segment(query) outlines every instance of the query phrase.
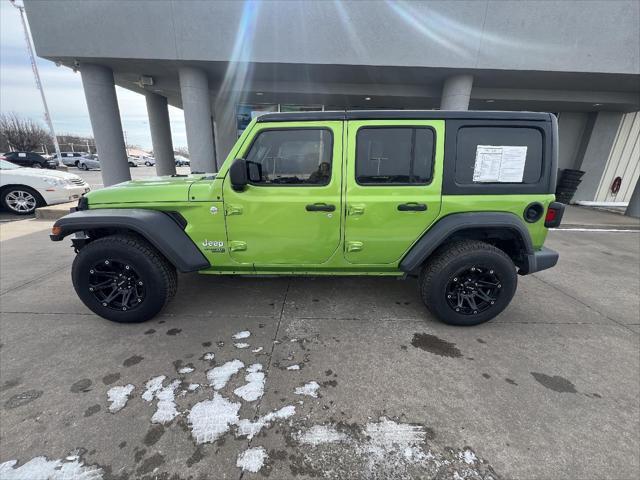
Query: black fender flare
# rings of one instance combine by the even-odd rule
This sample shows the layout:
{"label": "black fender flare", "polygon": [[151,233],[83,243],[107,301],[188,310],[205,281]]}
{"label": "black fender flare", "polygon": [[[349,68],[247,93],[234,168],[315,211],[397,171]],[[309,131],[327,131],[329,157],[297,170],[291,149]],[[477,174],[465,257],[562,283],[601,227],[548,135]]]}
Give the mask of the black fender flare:
{"label": "black fender flare", "polygon": [[52,241],[60,241],[69,235],[76,232],[106,229],[128,230],[137,233],[148,241],[161,253],[181,272],[191,272],[210,267],[210,263],[183,229],[185,225],[180,225],[174,218],[165,212],[153,210],[134,208],[126,209],[104,209],[82,210],[71,213],[57,220],[54,225],[50,237]]}
{"label": "black fender flare", "polygon": [[448,215],[436,222],[410,249],[400,262],[399,267],[401,271],[408,272],[416,271],[431,254],[454,234],[463,230],[476,229],[503,229],[508,230],[519,237],[524,248],[523,254],[527,260],[525,265],[520,267],[524,274],[530,271],[529,258],[534,256],[534,251],[530,234],[523,222],[514,214],[502,212],[469,212]]}

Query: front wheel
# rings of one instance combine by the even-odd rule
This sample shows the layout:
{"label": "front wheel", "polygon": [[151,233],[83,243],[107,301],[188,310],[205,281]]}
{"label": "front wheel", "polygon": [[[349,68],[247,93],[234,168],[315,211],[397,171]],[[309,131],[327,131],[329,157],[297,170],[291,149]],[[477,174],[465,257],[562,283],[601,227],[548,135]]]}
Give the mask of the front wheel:
{"label": "front wheel", "polygon": [[80,163],[82,164],[79,164],[79,168],[85,171],[88,171],[89,169],[88,165],[84,163]]}
{"label": "front wheel", "polygon": [[468,240],[456,242],[444,247],[425,265],[420,280],[420,289],[423,300],[428,309],[446,324],[468,326],[480,324],[492,319],[504,310],[509,304],[515,293],[517,286],[517,275],[515,266],[509,256],[501,250],[485,242]]}
{"label": "front wheel", "polygon": [[142,238],[134,235],[112,235],[93,241],[80,250],[73,263],[72,272],[72,281],[77,294],[86,306],[100,316],[112,321],[126,323],[142,322],[155,317],[175,294],[177,286],[177,276],[175,268],[153,247]]}
{"label": "front wheel", "polygon": [[42,168],[42,165],[39,163],[35,162],[31,164],[31,168],[40,169]]}
{"label": "front wheel", "polygon": [[6,187],[0,194],[0,202],[4,208],[13,213],[19,215],[26,215],[34,213],[37,207],[44,206],[46,204],[38,192],[31,188],[26,186],[14,186],[12,187]]}

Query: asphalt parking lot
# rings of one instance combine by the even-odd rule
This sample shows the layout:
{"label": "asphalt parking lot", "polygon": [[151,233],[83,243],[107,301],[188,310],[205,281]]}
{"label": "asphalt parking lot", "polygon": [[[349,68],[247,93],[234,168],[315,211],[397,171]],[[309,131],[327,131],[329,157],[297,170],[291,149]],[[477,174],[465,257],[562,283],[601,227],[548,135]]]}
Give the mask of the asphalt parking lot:
{"label": "asphalt parking lot", "polygon": [[520,278],[519,291],[510,307],[494,321],[473,328],[455,328],[438,323],[423,307],[413,281],[358,278],[229,278],[193,275],[181,276],[177,296],[160,317],[140,325],[117,325],[92,315],[77,298],[70,283],[71,250],[66,242],[50,243],[47,237],[49,223],[33,221],[17,234],[3,227],[0,305],[0,479],[59,469],[75,479],[143,479],[304,478],[411,478],[636,479],[640,473],[640,321],[638,317],[640,284],[640,232],[551,231],[547,244],[561,252],[561,262],[555,269]]}

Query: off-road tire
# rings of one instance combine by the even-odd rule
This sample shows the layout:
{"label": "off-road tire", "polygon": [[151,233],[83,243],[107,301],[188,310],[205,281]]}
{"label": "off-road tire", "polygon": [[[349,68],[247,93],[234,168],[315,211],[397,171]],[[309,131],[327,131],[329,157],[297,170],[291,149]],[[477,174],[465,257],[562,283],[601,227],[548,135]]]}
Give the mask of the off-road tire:
{"label": "off-road tire", "polygon": [[[177,289],[177,275],[175,267],[143,238],[134,234],[118,234],[100,238],[89,243],[80,250],[74,260],[72,270],[72,279],[74,287],[79,297],[88,308],[101,317],[115,322],[126,323],[143,322],[152,318],[159,313],[175,294]],[[144,293],[139,304],[125,311],[118,310],[111,306],[105,306],[90,289],[91,272],[94,272],[95,266],[106,262],[128,265],[144,285]]]}
{"label": "off-road tire", "polygon": [[[517,288],[517,275],[515,265],[509,256],[503,251],[488,243],[472,240],[464,240],[448,244],[437,250],[424,266],[419,279],[420,292],[424,303],[431,312],[440,320],[450,325],[465,326],[477,325],[492,319],[503,311],[509,304]],[[449,304],[447,300],[447,291],[453,280],[463,270],[478,267],[484,269],[491,269],[499,279],[500,290],[494,304],[490,305],[487,309],[476,314],[464,314],[457,312]]]}

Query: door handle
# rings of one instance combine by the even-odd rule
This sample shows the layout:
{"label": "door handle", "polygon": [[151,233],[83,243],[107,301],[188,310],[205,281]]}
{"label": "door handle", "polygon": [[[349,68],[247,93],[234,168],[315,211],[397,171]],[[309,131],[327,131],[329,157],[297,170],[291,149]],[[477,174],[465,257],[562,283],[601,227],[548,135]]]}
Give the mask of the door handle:
{"label": "door handle", "polygon": [[420,203],[411,202],[407,203],[397,205],[397,210],[400,211],[425,211],[427,210],[427,206],[428,205]]}
{"label": "door handle", "polygon": [[310,204],[306,205],[306,211],[320,211],[331,212],[335,211],[335,205],[331,205],[324,203],[317,203],[313,204]]}

